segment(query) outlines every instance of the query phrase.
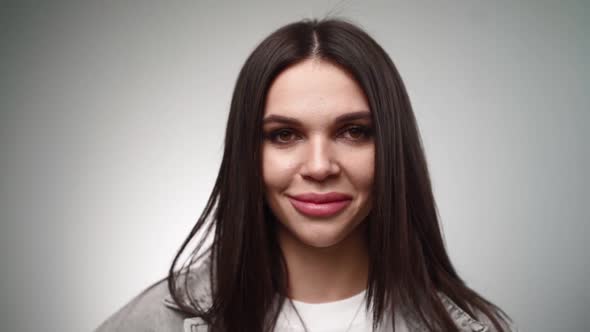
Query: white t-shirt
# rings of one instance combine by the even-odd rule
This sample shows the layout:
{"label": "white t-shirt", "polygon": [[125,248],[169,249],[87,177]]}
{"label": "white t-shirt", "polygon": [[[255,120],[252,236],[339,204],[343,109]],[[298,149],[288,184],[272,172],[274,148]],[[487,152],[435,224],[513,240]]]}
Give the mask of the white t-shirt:
{"label": "white t-shirt", "polygon": [[[292,300],[293,304],[296,308],[308,329],[308,332],[343,332],[348,330],[350,332],[363,332],[372,331],[372,312],[366,313],[365,306],[365,299],[366,289],[362,292],[345,299],[332,302],[313,304]],[[275,332],[304,332],[303,326],[299,318],[288,300],[284,304],[283,309],[279,315],[275,329]],[[388,331],[392,331],[390,318],[387,314],[376,332]],[[408,330],[404,322],[397,318],[400,316],[396,314],[396,331],[405,332]]]}

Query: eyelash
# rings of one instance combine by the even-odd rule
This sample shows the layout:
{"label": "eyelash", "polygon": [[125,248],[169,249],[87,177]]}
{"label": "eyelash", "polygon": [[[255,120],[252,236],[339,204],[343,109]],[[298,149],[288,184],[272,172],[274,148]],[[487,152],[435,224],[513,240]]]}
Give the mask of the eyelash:
{"label": "eyelash", "polygon": [[[352,130],[356,130],[360,131],[363,136],[360,138],[345,138],[348,140],[356,143],[358,142],[362,142],[366,140],[372,136],[372,131],[370,127],[361,125],[353,125],[348,127],[341,131],[341,133],[348,133]],[[288,140],[290,141],[284,142],[278,141],[278,137],[282,134],[286,133],[289,134],[296,135],[296,131],[290,128],[281,128],[270,132],[266,137],[268,139],[274,144],[281,145],[287,145],[293,142],[293,140]]]}

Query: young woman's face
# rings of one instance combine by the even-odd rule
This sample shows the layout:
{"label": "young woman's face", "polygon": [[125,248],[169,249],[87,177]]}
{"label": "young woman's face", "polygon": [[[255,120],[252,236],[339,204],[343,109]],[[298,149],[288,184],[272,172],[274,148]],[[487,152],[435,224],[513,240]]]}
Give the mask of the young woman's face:
{"label": "young woman's face", "polygon": [[314,247],[328,247],[339,243],[353,233],[363,221],[371,209],[375,148],[370,109],[362,89],[347,72],[329,62],[309,59],[288,68],[278,75],[268,91],[263,123],[264,139],[262,148],[263,172],[266,199],[272,211],[282,225],[281,231],[295,240]]}

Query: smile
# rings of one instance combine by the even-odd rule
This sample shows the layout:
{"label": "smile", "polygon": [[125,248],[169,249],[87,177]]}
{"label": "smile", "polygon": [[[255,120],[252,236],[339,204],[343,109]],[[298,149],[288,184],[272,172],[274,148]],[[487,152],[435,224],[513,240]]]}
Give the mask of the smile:
{"label": "smile", "polygon": [[327,194],[307,194],[289,197],[290,202],[296,210],[305,215],[313,217],[327,217],[335,215],[347,207],[351,203],[352,199],[350,196],[344,194],[331,193]]}

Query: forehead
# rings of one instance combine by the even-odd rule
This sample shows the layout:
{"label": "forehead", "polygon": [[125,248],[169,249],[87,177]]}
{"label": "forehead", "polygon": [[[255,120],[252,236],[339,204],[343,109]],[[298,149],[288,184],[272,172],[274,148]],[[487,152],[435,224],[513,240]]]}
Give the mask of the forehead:
{"label": "forehead", "polygon": [[317,59],[307,59],[288,68],[279,74],[272,84],[267,95],[265,110],[265,116],[273,114],[296,117],[312,116],[317,117],[335,117],[344,113],[360,111],[369,111],[368,103],[362,89],[348,72],[336,65],[326,61]]}

